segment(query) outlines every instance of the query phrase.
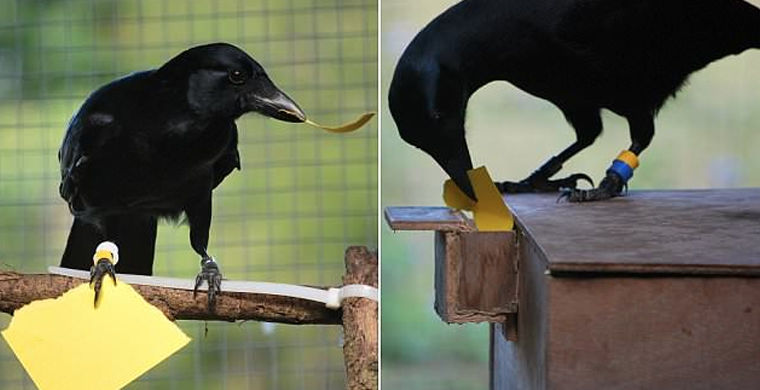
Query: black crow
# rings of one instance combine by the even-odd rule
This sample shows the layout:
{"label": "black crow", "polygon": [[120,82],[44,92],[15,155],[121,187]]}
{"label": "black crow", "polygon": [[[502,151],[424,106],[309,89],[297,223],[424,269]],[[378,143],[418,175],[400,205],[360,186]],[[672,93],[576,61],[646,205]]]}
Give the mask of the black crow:
{"label": "black crow", "polygon": [[[205,279],[209,286],[208,296],[209,308],[213,309],[216,293],[220,290],[221,274],[216,263],[207,251],[212,209],[212,192],[235,168],[240,169],[236,119],[248,112],[255,112],[287,122],[303,122],[305,117],[299,106],[273,84],[260,64],[239,48],[225,43],[217,43],[190,48],[174,57],[158,69],[134,73],[101,87],[91,94],[71,120],[59,152],[61,172],[60,195],[67,201],[74,220],[60,266],[84,270],[91,269],[93,252],[101,241],[112,241],[118,245],[120,260],[116,266],[117,272],[149,275],[152,271],[158,218],[178,219],[184,213],[190,228],[190,244],[201,257],[201,271],[196,279],[196,289]],[[107,265],[93,268],[93,278],[99,282],[109,271]]]}
{"label": "black crow", "polygon": [[[398,62],[389,91],[389,107],[402,139],[431,155],[435,160],[470,198],[476,199],[466,172],[472,165],[465,137],[465,113],[469,96],[490,81],[504,80],[531,94],[549,101],[559,108],[576,133],[576,142],[550,159],[522,181],[496,183],[501,192],[563,191],[570,201],[587,201],[607,199],[620,194],[638,162],[637,156],[649,146],[654,133],[654,118],[667,99],[676,93],[690,74],[723,57],[760,47],[760,9],[744,1],[734,0],[464,0],[445,11],[426,26],[411,42]],[[580,179],[591,180],[586,174],[575,174],[559,180],[550,180],[562,167],[564,162],[593,143],[602,130],[600,109],[607,109],[627,119],[632,143],[613,163],[599,187],[589,190],[575,189]]]}

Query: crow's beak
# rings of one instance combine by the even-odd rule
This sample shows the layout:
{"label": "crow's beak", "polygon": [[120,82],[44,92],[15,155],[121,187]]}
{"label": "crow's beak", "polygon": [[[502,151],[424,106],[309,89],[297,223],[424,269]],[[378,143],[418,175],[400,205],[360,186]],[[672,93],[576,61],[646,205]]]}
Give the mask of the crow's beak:
{"label": "crow's beak", "polygon": [[306,116],[299,106],[290,98],[272,84],[265,88],[265,93],[260,90],[250,93],[248,100],[251,102],[254,110],[264,115],[280,120],[288,122],[300,123],[306,121]]}
{"label": "crow's beak", "polygon": [[446,172],[463,193],[467,195],[472,201],[477,202],[477,198],[475,195],[473,187],[469,178],[467,172],[471,164],[466,163],[457,159],[452,159],[440,164]]}

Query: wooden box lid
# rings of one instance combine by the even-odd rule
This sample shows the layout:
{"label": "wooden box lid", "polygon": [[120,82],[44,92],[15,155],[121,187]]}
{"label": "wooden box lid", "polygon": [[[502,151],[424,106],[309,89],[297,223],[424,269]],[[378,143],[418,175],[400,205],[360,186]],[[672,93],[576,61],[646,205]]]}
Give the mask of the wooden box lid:
{"label": "wooden box lid", "polygon": [[515,215],[518,226],[540,248],[551,273],[574,272],[599,272],[738,275],[760,275],[760,189],[731,189],[722,190],[632,191],[625,196],[602,202],[580,203],[557,202],[558,194],[532,194],[508,195],[505,200]]}

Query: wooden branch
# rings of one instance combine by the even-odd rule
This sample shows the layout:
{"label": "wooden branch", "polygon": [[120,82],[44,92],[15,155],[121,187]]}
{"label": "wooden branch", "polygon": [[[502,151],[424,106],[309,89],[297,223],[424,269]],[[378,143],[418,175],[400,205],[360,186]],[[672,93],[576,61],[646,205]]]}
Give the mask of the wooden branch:
{"label": "wooden branch", "polygon": [[[343,302],[344,346],[344,359],[347,375],[346,387],[350,390],[365,390],[378,388],[378,303],[365,298],[348,298]],[[366,247],[349,247],[345,253],[346,274],[343,279],[344,284],[363,284],[378,287],[378,263],[377,254],[369,251]]]}
{"label": "wooden branch", "polygon": [[[348,298],[344,300],[342,311],[327,309],[324,304],[295,298],[258,294],[224,292],[218,296],[215,312],[211,313],[207,310],[205,293],[194,298],[192,291],[178,289],[131,284],[149,303],[159,308],[170,320],[216,320],[225,321],[252,320],[296,324],[343,324],[345,337],[343,350],[347,376],[346,385],[349,390],[378,390],[378,302],[365,298]],[[11,313],[32,301],[58,297],[68,290],[86,282],[81,279],[57,275],[39,274],[24,274],[0,271],[0,312]],[[345,257],[346,273],[343,279],[344,284],[364,284],[378,287],[378,255],[364,247],[348,247]]]}
{"label": "wooden branch", "polygon": [[[324,304],[295,298],[260,294],[222,292],[218,297],[214,313],[208,312],[205,293],[199,293],[194,299],[192,291],[171,288],[137,285],[132,285],[147,301],[158,308],[171,320],[209,320],[226,321],[251,320],[295,324],[341,324],[341,311],[327,309]],[[35,300],[58,297],[68,290],[86,282],[80,279],[63,276],[43,274],[24,274],[0,271],[0,311],[11,314],[17,309]]]}

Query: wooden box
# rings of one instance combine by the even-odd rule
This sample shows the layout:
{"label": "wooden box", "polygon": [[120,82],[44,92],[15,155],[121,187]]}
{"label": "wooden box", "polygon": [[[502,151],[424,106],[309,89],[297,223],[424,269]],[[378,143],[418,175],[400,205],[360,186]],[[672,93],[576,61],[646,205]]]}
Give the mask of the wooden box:
{"label": "wooden box", "polygon": [[516,219],[515,232],[492,234],[474,232],[468,218],[444,208],[390,208],[385,215],[393,229],[436,230],[436,312],[447,322],[491,321],[490,377],[491,389],[741,389],[760,388],[760,189],[669,191],[641,191],[604,202],[576,204],[556,201],[557,194],[531,194],[507,196],[507,202]]}
{"label": "wooden box", "polygon": [[760,389],[760,189],[632,192],[628,196],[605,202],[582,204],[556,203],[556,195],[512,195],[507,200],[517,219],[519,278],[517,329],[520,337],[514,342],[504,338],[501,324],[491,325],[491,389]]}

